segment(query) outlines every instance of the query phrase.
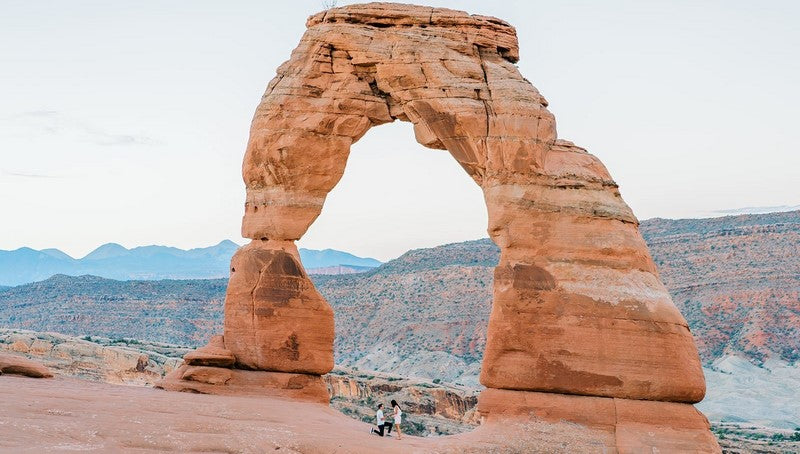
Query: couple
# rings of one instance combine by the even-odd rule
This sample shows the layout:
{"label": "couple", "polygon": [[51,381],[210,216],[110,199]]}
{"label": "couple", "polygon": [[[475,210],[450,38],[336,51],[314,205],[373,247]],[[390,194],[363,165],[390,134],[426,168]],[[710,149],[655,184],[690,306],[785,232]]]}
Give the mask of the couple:
{"label": "couple", "polygon": [[383,404],[378,404],[378,408],[376,414],[377,424],[377,428],[372,428],[370,434],[376,434],[382,437],[384,436],[384,430],[387,430],[386,434],[389,435],[393,427],[396,427],[397,439],[400,440],[402,436],[400,425],[402,418],[402,411],[396,401],[392,399],[391,403],[393,410],[393,417],[394,423],[386,422],[383,411]]}

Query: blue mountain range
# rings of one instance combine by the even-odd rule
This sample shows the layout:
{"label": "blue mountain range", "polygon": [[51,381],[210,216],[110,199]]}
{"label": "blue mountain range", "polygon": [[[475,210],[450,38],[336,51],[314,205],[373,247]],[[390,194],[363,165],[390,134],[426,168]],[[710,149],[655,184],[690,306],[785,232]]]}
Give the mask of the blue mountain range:
{"label": "blue mountain range", "polygon": [[[231,240],[225,240],[214,246],[187,250],[164,246],[146,246],[129,249],[115,243],[104,244],[82,258],[76,259],[57,249],[36,250],[26,247],[8,251],[0,250],[0,286],[14,286],[46,279],[56,274],[63,274],[76,276],[88,274],[120,280],[195,279],[228,277],[230,259],[239,246]],[[374,268],[382,264],[375,259],[358,257],[349,253],[332,249],[314,250],[300,248],[299,252],[305,268],[310,269],[340,266],[350,266],[360,269]]]}

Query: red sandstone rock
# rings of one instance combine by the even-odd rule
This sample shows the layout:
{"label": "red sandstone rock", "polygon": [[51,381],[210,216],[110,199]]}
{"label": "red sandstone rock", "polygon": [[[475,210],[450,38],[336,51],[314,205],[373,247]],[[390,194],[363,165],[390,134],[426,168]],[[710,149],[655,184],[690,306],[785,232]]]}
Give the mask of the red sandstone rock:
{"label": "red sandstone rock", "polygon": [[39,363],[20,356],[3,353],[0,353],[0,374],[12,374],[21,375],[34,378],[49,378],[53,376],[47,367]]}
{"label": "red sandstone rock", "polygon": [[260,371],[254,371],[209,367],[183,365],[168,375],[154,387],[166,390],[207,394],[241,396],[264,396],[284,398],[324,404],[328,404],[330,399],[326,385],[321,376],[317,375]]}
{"label": "red sandstone rock", "polygon": [[[235,355],[237,367],[274,371],[323,374],[332,368],[333,312],[305,275],[294,245],[320,213],[326,197],[343,175],[350,147],[373,126],[398,120],[413,122],[416,139],[427,147],[447,150],[483,190],[489,215],[488,233],[502,251],[495,273],[493,306],[480,382],[490,388],[691,403],[703,399],[705,385],[697,351],[686,323],[661,282],[633,215],[604,165],[584,149],[557,138],[555,120],[541,94],[519,72],[515,64],[519,55],[515,29],[501,20],[446,9],[379,3],[335,8],[311,17],[298,47],[270,83],[256,111],[243,164],[243,176],[247,192],[241,234],[254,240],[234,255],[225,308],[225,347]],[[708,427],[693,420],[690,433],[670,435],[669,422],[642,417],[623,441],[609,446],[715,449]],[[515,406],[508,391],[489,390],[493,409]],[[695,411],[692,406],[647,405],[678,416]],[[602,418],[610,417],[609,398],[568,402],[594,402]],[[581,416],[568,406],[569,422]],[[536,392],[520,398],[542,400]],[[659,440],[645,437],[651,427]]]}
{"label": "red sandstone rock", "polygon": [[194,366],[186,366],[182,371],[180,376],[181,380],[191,381],[213,385],[224,385],[232,379],[233,375],[233,371],[230,369],[218,367]]}
{"label": "red sandstone rock", "polygon": [[[268,397],[248,397],[209,395],[199,396],[193,393],[167,393],[143,387],[116,386],[59,377],[47,381],[0,375],[0,452],[63,452],[70,449],[94,452],[274,452],[387,454],[424,453],[460,454],[511,453],[651,453],[657,451],[650,449],[610,449],[600,442],[605,433],[613,447],[613,434],[569,421],[555,421],[506,419],[503,424],[485,423],[474,431],[447,437],[423,437],[405,436],[399,441],[369,435],[370,424],[355,420],[322,405]],[[658,449],[660,453],[703,452],[702,449]],[[641,430],[653,430],[653,434],[663,434],[660,427],[647,424]]]}
{"label": "red sandstone rock", "polygon": [[[489,214],[489,234],[503,251],[496,272],[494,302],[481,381],[488,387],[646,399],[697,402],[704,396],[704,382],[697,353],[685,320],[673,305],[637,228],[638,223],[601,161],[570,142],[556,138],[555,121],[543,97],[514,67],[518,52],[514,28],[502,21],[449,10],[389,4],[368,4],[334,9],[309,18],[307,31],[293,55],[278,71],[256,112],[242,170],[247,190],[242,235],[279,243],[299,239],[320,212],[326,196],[343,174],[350,146],[372,126],[400,119],[413,122],[418,141],[426,146],[448,150],[484,191]],[[226,323],[226,345],[250,367],[287,371],[284,353],[255,352],[261,343],[251,341],[261,328],[247,325],[253,306],[245,303],[254,284],[247,282],[241,294],[229,293],[228,304],[239,320]],[[282,331],[266,342],[273,351],[292,343],[288,337],[298,333],[277,321],[270,321]]]}
{"label": "red sandstone rock", "polygon": [[225,347],[235,355],[238,368],[298,373],[321,374],[329,372],[333,366],[333,350],[334,330],[332,309],[315,288],[302,267],[297,249],[293,242],[256,240],[237,251],[231,262],[231,275],[227,290],[225,307],[224,336]]}
{"label": "red sandstone rock", "polygon": [[604,450],[625,453],[652,452],[675,452],[716,453],[722,451],[710,430],[710,425],[705,416],[689,404],[569,395],[550,393],[526,392],[495,389],[487,389],[480,394],[478,407],[486,427],[503,432],[501,428],[518,424],[540,423],[539,429],[545,433],[538,434],[542,439],[563,439],[566,434],[559,434],[559,423],[567,423],[581,430],[582,453],[590,450],[600,452]]}

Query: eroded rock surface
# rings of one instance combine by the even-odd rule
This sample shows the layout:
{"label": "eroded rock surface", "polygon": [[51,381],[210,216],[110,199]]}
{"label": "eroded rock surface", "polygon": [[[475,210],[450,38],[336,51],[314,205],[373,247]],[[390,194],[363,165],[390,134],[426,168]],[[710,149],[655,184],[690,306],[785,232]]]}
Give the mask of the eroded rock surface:
{"label": "eroded rock surface", "polygon": [[[320,212],[326,196],[343,174],[349,149],[370,127],[399,119],[413,122],[418,141],[426,146],[448,150],[484,191],[489,213],[489,234],[502,250],[495,276],[494,304],[481,380],[488,387],[559,392],[615,397],[695,402],[703,398],[704,385],[697,353],[686,323],[661,283],[633,215],[604,166],[595,157],[570,142],[556,138],[555,122],[542,95],[513,66],[518,54],[515,30],[503,21],[449,10],[390,4],[370,4],[337,8],[311,17],[301,42],[270,84],[255,114],[243,169],[247,192],[242,234],[255,240],[245,251],[258,247],[256,243],[289,242],[300,238]],[[261,328],[226,317],[226,333],[241,329],[239,334],[225,338],[233,346],[245,335],[254,336]],[[228,292],[227,307],[246,307],[253,286],[248,282],[243,293]],[[282,343],[270,346],[272,361],[292,362],[293,348],[275,356]],[[287,330],[283,345],[297,345],[297,352],[312,351],[311,343],[293,342]],[[265,278],[253,268],[244,279]],[[271,370],[293,371],[282,365],[268,365]],[[285,279],[284,270],[265,279]],[[268,322],[281,331],[288,322]]]}
{"label": "eroded rock surface", "polygon": [[47,367],[35,361],[30,360],[21,356],[5,353],[0,353],[0,374],[11,374],[20,375],[33,378],[49,378],[53,376]]}
{"label": "eroded rock surface", "polygon": [[233,353],[226,348],[224,344],[223,336],[217,335],[212,337],[208,344],[193,351],[188,353],[184,356],[184,360],[187,365],[196,366],[206,366],[227,368],[232,367],[235,363],[236,359]]}
{"label": "eroded rock surface", "polygon": [[369,435],[370,424],[351,419],[332,409],[309,403],[266,397],[247,397],[171,393],[147,388],[93,383],[61,377],[45,380],[3,375],[0,379],[0,452],[63,452],[67,451],[136,453],[147,452],[232,452],[253,453],[276,452],[307,453],[355,452],[362,453],[555,453],[602,452],[603,445],[595,444],[589,435],[599,431],[566,422],[537,422],[522,424],[513,420],[504,425],[484,425],[472,432],[448,437],[421,437],[406,436],[400,441]]}
{"label": "eroded rock surface", "polygon": [[136,385],[150,385],[180,365],[180,356],[187,352],[186,348],[161,343],[126,339],[111,339],[97,336],[81,338],[55,333],[42,333],[25,330],[0,329],[0,354],[21,355],[61,375],[71,376],[117,384]]}
{"label": "eroded rock surface", "polygon": [[[494,278],[494,298],[480,380],[487,388],[569,394],[601,398],[694,403],[704,398],[705,386],[699,358],[685,319],[673,305],[638,229],[638,223],[603,164],[581,147],[557,138],[555,120],[542,96],[517,70],[518,48],[515,29],[502,20],[445,9],[381,3],[333,8],[309,18],[303,39],[269,85],[255,113],[242,169],[247,192],[241,233],[253,241],[234,256],[226,301],[224,345],[235,355],[237,367],[284,373],[324,374],[332,368],[333,317],[328,305],[314,288],[300,264],[294,245],[320,213],[326,197],[342,176],[350,148],[371,127],[399,119],[412,122],[418,142],[430,148],[446,150],[484,191],[489,217],[488,232],[501,251]],[[683,440],[702,448],[717,449],[712,436]],[[654,449],[682,446],[682,441],[651,442]]]}
{"label": "eroded rock surface", "polygon": [[239,368],[297,373],[325,374],[333,368],[333,347],[334,333],[333,310],[316,289],[302,267],[296,246],[290,241],[267,241],[255,240],[235,253],[231,263],[231,275],[226,293],[224,346],[234,354]]}

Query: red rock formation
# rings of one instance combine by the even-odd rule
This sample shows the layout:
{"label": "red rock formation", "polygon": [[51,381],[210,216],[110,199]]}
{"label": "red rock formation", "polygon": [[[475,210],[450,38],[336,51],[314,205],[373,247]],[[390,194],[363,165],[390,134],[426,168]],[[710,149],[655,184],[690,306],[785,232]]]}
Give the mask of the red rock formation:
{"label": "red rock formation", "polygon": [[4,353],[0,353],[0,375],[5,374],[12,374],[21,375],[34,378],[49,378],[54,376],[47,367],[35,361],[30,360],[20,356]]}
{"label": "red rock formation", "polygon": [[309,374],[299,374],[265,371],[255,371],[217,367],[193,366],[184,364],[170,374],[156,385],[157,388],[173,391],[189,392],[205,394],[251,396],[265,396],[280,397],[316,403],[327,404],[329,400],[328,390],[321,376]]}
{"label": "red rock formation", "polygon": [[185,364],[192,366],[201,366],[220,367],[227,368],[231,367],[235,364],[236,358],[233,353],[226,349],[224,343],[223,336],[218,335],[212,337],[208,344],[184,355]]}
{"label": "red rock formation", "polygon": [[578,396],[550,393],[526,392],[495,389],[489,389],[481,393],[479,400],[479,410],[486,419],[481,429],[490,434],[503,433],[505,428],[526,419],[539,423],[537,436],[545,440],[566,439],[563,422],[572,422],[572,430],[579,428],[582,439],[576,447],[580,449],[564,452],[614,452],[629,453],[652,452],[719,452],[719,448],[706,417],[690,404],[597,397]]}
{"label": "red rock formation", "polygon": [[231,274],[226,295],[225,314],[225,346],[235,355],[237,363],[241,368],[299,373],[323,374],[332,370],[334,332],[333,311],[313,285],[302,267],[297,249],[291,241],[269,241],[255,240],[237,251],[232,259]]}
{"label": "red rock formation", "polygon": [[[601,161],[570,142],[557,139],[555,121],[544,98],[517,70],[518,46],[514,28],[500,20],[446,9],[378,3],[331,9],[311,17],[300,43],[269,85],[255,114],[242,170],[247,192],[241,233],[254,240],[233,258],[225,312],[225,347],[235,355],[237,366],[276,372],[322,374],[332,369],[333,316],[301,267],[293,242],[302,236],[321,211],[326,195],[342,177],[350,147],[371,127],[399,119],[412,122],[417,140],[426,147],[447,150],[484,191],[489,217],[488,233],[502,251],[495,273],[494,299],[480,381],[489,388],[584,395],[588,406],[600,397],[693,403],[703,399],[705,386],[697,351],[685,321],[662,284],[638,228],[638,223]],[[712,449],[717,446],[709,436],[643,441],[644,445],[667,449],[678,445]],[[514,407],[515,402],[499,399],[491,408]],[[655,410],[670,405],[644,402],[640,405]],[[644,430],[663,421],[656,421],[630,430]],[[675,413],[695,411],[688,405]]]}

